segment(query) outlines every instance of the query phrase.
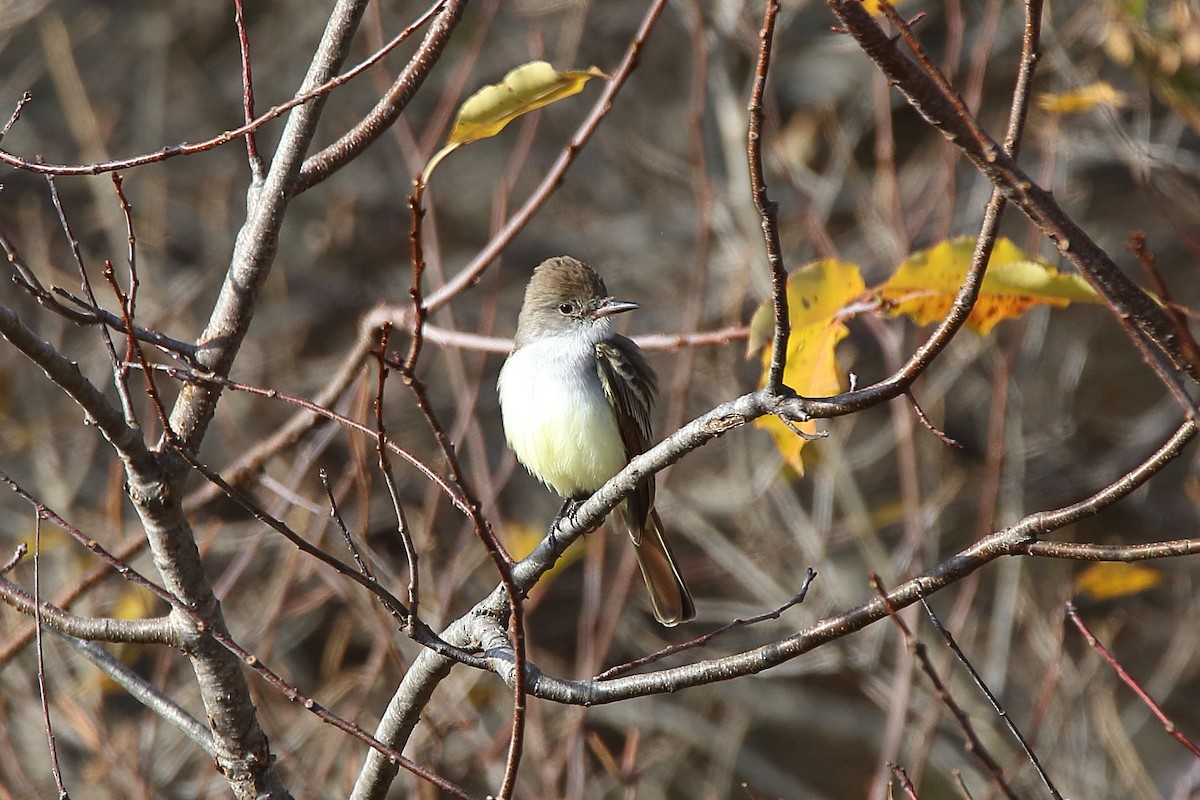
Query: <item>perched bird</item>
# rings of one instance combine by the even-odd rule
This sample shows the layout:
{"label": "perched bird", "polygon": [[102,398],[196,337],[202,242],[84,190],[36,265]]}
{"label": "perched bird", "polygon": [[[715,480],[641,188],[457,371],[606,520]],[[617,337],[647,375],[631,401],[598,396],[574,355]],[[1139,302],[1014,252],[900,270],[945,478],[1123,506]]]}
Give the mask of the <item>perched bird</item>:
{"label": "perched bird", "polygon": [[[611,316],[638,308],[636,304],[612,298],[595,269],[566,256],[548,259],[534,269],[518,319],[514,347],[501,370],[497,387],[506,438],[524,467],[556,493],[569,501],[583,501],[650,446],[651,438],[650,412],[656,387],[656,376],[636,344],[613,330]],[[666,627],[694,618],[695,607],[668,545],[654,502],[654,480],[652,475],[614,509],[614,517],[632,538],[656,619]]]}

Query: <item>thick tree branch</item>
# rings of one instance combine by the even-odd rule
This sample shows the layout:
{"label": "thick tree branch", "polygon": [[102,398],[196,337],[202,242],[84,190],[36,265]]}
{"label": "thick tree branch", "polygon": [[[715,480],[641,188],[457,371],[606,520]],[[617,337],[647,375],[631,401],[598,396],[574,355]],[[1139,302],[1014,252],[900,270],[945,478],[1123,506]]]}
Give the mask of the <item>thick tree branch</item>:
{"label": "thick tree branch", "polygon": [[[1177,456],[1199,431],[1196,424],[1188,420],[1152,455],[1138,467],[1086,499],[1053,511],[1030,514],[1015,524],[985,538],[898,587],[855,608],[821,621],[804,631],[750,651],[641,675],[627,676],[608,681],[574,681],[547,676],[530,663],[528,667],[529,694],[558,702],[591,706],[712,683],[761,672],[802,655],[822,645],[855,632],[887,616],[890,612],[911,605],[1003,556],[1052,554],[1041,552],[1051,544],[1039,542],[1040,537],[1096,513],[1133,492]],[[1132,554],[1150,558],[1196,551],[1195,542],[1129,546],[1125,552],[1109,551],[1114,560],[1129,560]],[[493,648],[486,654],[494,670],[507,681],[512,681],[512,654],[494,637],[488,639]],[[1093,544],[1088,547],[1094,557],[1103,554]]]}
{"label": "thick tree branch", "polygon": [[430,25],[416,53],[388,91],[367,116],[335,142],[307,159],[303,165],[295,189],[296,193],[302,192],[327,178],[356,157],[394,124],[440,59],[443,51],[460,19],[468,0],[446,0]]}

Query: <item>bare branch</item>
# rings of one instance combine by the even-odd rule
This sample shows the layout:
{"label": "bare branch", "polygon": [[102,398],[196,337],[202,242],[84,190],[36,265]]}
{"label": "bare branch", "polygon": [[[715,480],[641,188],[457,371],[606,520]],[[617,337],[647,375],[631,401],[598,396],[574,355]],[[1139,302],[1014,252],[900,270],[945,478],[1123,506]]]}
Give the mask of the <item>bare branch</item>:
{"label": "bare branch", "polygon": [[761,146],[763,113],[763,100],[770,62],[776,16],[779,10],[778,0],[766,0],[752,92],[749,105],[748,144],[747,148],[752,196],[760,217],[771,276],[774,319],[770,365],[766,385],[773,394],[780,395],[784,393],[783,375],[786,362],[790,323],[787,292],[787,272],[783,260],[777,220],[777,204],[769,199],[764,175]]}
{"label": "bare branch", "polygon": [[[83,617],[72,614],[46,601],[41,601],[37,610],[41,622],[58,632],[83,640],[122,643],[158,644],[172,646],[178,645],[178,639],[167,617],[147,619],[121,619],[101,617]],[[0,599],[22,613],[33,616],[35,612],[34,597],[16,584],[0,577]]]}

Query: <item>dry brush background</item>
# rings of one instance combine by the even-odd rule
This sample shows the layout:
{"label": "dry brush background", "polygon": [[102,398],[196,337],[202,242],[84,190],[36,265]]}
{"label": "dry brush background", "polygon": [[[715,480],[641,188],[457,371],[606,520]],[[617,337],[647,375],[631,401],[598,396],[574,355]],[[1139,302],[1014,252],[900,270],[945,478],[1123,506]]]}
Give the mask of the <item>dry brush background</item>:
{"label": "dry brush background", "polygon": [[[802,606],[668,660],[671,665],[755,647],[870,599],[869,572],[891,587],[1028,513],[1078,501],[1135,467],[1177,427],[1182,414],[1103,308],[1077,307],[1004,323],[987,339],[963,332],[916,386],[922,409],[963,447],[952,450],[923,428],[905,401],[821,423],[828,436],[808,448],[803,477],[784,467],[769,437],[747,425],[707,445],[659,475],[660,506],[697,599],[700,618],[685,629],[663,630],[651,618],[628,546],[603,531],[588,535],[584,554],[537,587],[526,606],[530,658],[545,672],[578,679],[790,599],[810,566],[819,573]],[[771,288],[746,170],[746,110],[763,10],[753,3],[668,2],[630,80],[559,188],[477,282],[428,319],[438,329],[510,337],[528,271],[546,256],[570,254],[596,265],[615,294],[642,304],[625,324],[627,334],[706,332],[744,323]],[[889,760],[905,766],[925,799],[961,797],[956,770],[978,799],[993,789],[894,627],[885,621],[759,675],[585,710],[531,698],[517,797],[886,797]],[[360,325],[377,305],[409,303],[411,183],[465,95],[529,59],[612,71],[645,13],[645,3],[471,3],[436,67],[396,125],[345,168],[292,201],[250,331],[230,377],[245,383],[315,399],[361,343]],[[1155,562],[1157,587],[1105,601],[1077,595],[1081,562],[1012,558],[996,561],[931,600],[1068,798],[1198,798],[1200,764],[1170,737],[1063,618],[1066,600],[1077,598],[1084,616],[1183,731],[1200,736],[1200,609],[1194,557]],[[820,3],[785,2],[779,18],[766,106],[765,165],[789,269],[820,256],[855,260],[875,283],[914,249],[977,230],[991,186],[909,108]],[[1061,2],[1047,8],[1036,91],[1057,92],[1105,79],[1127,93],[1126,105],[1059,117],[1034,107],[1019,161],[1136,280],[1145,281],[1124,239],[1142,229],[1175,301],[1200,309],[1200,136],[1190,99],[1164,95],[1161,69],[1196,70],[1200,17],[1184,3],[1153,3],[1155,65],[1115,3]],[[60,164],[101,161],[210,137],[241,123],[241,78],[232,3],[0,2],[0,110],[34,92],[3,149]],[[368,593],[303,553],[192,476],[186,486],[201,556],[235,639],[310,698],[370,730],[418,650]],[[246,147],[238,141],[125,172],[141,282],[136,321],[188,342],[204,327],[246,213]],[[223,797],[230,789],[207,755],[105,678],[56,636],[44,641],[49,704],[67,788],[86,797]],[[141,531],[124,497],[122,466],[76,406],[13,348],[0,349],[0,469],[110,550]],[[602,89],[591,85],[580,96],[519,120],[499,137],[466,147],[442,163],[425,197],[426,293],[457,275],[541,180]],[[320,547],[345,558],[317,473],[322,468],[382,583],[402,596],[406,565],[371,441],[327,425],[273,456],[248,488],[262,505]],[[509,548],[532,547],[559,504],[515,463],[500,434],[494,383],[503,355],[428,340],[419,369],[488,518]],[[439,687],[404,753],[481,797],[501,784],[513,694],[494,674],[458,667]],[[1021,4],[913,2],[902,13],[926,12],[915,31],[991,132],[1003,132],[1021,47]],[[421,559],[423,619],[437,631],[497,585],[497,574],[471,527],[418,472],[397,465],[401,496]],[[248,682],[283,780],[295,797],[345,797],[367,750],[251,675]],[[32,646],[14,649],[29,621],[8,608],[0,614],[0,797],[48,796],[53,791]],[[1112,510],[1055,533],[1062,540],[1118,544],[1196,537],[1200,491],[1193,448]],[[754,386],[760,369],[738,340],[651,352],[663,384],[655,425],[660,435]],[[328,3],[247,3],[247,26],[259,112],[295,94],[329,13]],[[80,280],[42,177],[4,169],[0,228],[44,283],[76,290]],[[98,271],[107,257],[125,275],[126,226],[109,176],[58,178],[57,187],[104,306],[116,309]],[[1046,796],[1033,771],[922,616],[904,612],[1020,797]],[[296,413],[281,401],[226,391],[199,456],[220,472]],[[111,368],[97,332],[49,313],[9,282],[2,301],[114,397]],[[840,355],[862,384],[894,371],[925,334],[898,320],[859,318]],[[413,52],[415,40],[330,95],[314,146],[330,143],[372,106]],[[200,719],[189,663],[171,648],[126,645],[109,650]],[[42,525],[41,595],[55,598],[98,567],[87,552],[50,525]],[[71,606],[77,614],[153,616],[167,608],[112,574]],[[441,470],[434,440],[410,396],[396,379],[384,410],[391,436]],[[346,66],[363,59],[424,10],[411,3],[370,4]],[[0,556],[34,535],[31,506],[6,491],[0,497]],[[330,406],[370,426],[375,365],[366,360],[359,379]],[[1051,261],[1056,251],[1013,209],[1001,232]],[[438,796],[431,786],[402,775],[392,796]],[[259,148],[269,159],[283,125],[275,120],[258,131]],[[141,419],[157,435],[149,400],[135,391]],[[7,577],[31,588],[29,559]],[[132,563],[151,577],[155,566],[144,551]],[[169,406],[179,386],[159,377]]]}

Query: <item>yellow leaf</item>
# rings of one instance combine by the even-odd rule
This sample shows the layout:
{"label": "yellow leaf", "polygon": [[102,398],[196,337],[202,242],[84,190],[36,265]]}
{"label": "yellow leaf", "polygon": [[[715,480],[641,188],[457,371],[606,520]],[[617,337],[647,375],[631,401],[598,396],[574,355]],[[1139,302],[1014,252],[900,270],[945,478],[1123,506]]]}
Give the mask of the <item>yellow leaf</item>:
{"label": "yellow leaf", "polygon": [[[1060,273],[1048,264],[1030,259],[1010,240],[1001,237],[996,242],[977,302],[967,322],[968,326],[986,336],[1000,320],[1018,317],[1033,306],[1042,304],[1063,308],[1073,302],[1099,302],[1093,289],[1078,275]],[[892,316],[906,314],[922,326],[938,321],[946,315],[969,269],[975,242],[970,236],[947,241],[909,256],[880,290],[880,297],[891,305]]]}
{"label": "yellow leaf", "polygon": [[[845,306],[864,292],[865,285],[856,264],[832,260],[822,260],[802,266],[789,277],[787,291],[791,329],[788,344],[784,382],[803,397],[823,397],[837,394],[844,387],[844,378],[835,358],[836,346],[849,332],[837,315]],[[802,450],[807,441],[774,416],[759,418],[754,424],[772,435],[784,459],[798,474],[803,474]],[[757,310],[751,323],[751,350],[762,347],[770,338],[773,327],[773,305],[768,301]],[[795,424],[802,432],[816,434],[815,421]],[[770,348],[763,353],[764,370],[761,385],[765,385],[770,359]]]}
{"label": "yellow leaf", "polygon": [[1129,564],[1117,562],[1101,562],[1092,565],[1081,572],[1075,579],[1076,590],[1079,594],[1096,601],[1103,601],[1136,594],[1158,586],[1163,580],[1160,570],[1139,564]]}
{"label": "yellow leaf", "polygon": [[1042,93],[1038,95],[1036,101],[1040,109],[1055,114],[1077,114],[1086,112],[1098,107],[1121,108],[1128,102],[1125,94],[1103,80],[1094,83],[1061,93]]}
{"label": "yellow leaf", "polygon": [[[862,0],[862,5],[863,9],[873,16],[880,16],[882,13],[880,6],[879,0]],[[890,3],[893,7],[897,7],[901,5],[904,0],[894,0]]]}
{"label": "yellow leaf", "polygon": [[515,68],[508,73],[501,83],[485,86],[465,101],[459,110],[446,144],[428,163],[423,173],[426,180],[437,164],[448,154],[462,145],[495,135],[520,115],[580,92],[587,81],[593,77],[606,77],[596,68],[558,72],[546,61],[533,61]]}

